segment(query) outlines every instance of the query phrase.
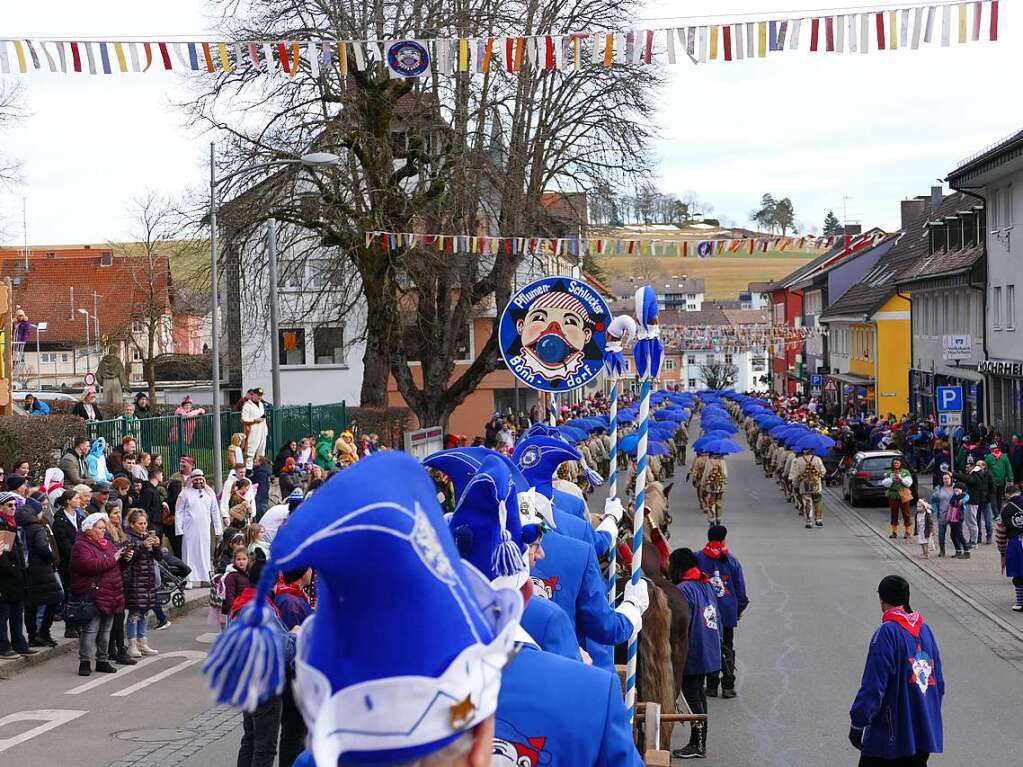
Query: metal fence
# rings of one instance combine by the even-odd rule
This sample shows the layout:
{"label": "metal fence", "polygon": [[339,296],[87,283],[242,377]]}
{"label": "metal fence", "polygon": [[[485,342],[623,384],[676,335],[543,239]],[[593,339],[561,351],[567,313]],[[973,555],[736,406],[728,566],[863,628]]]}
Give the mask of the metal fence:
{"label": "metal fence", "polygon": [[[88,423],[90,440],[102,436],[110,447],[118,445],[125,436],[134,436],[138,442],[138,451],[163,455],[164,466],[170,471],[176,471],[179,458],[183,455],[192,455],[196,466],[209,474],[213,469],[213,414],[207,413],[193,418],[177,415],[146,418],[132,424],[121,418]],[[283,443],[332,429],[337,437],[349,425],[346,404],[342,402],[323,405],[286,406],[277,408],[268,408],[267,416],[269,431],[267,454],[271,461]],[[243,431],[239,411],[227,410],[221,412],[220,424],[222,444],[226,452],[232,435]],[[226,454],[222,464],[227,465]]]}

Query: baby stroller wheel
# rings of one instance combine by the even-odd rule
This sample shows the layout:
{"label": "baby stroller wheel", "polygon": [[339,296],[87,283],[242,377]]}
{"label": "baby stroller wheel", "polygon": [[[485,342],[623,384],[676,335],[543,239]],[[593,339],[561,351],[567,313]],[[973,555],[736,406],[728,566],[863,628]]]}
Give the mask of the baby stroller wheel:
{"label": "baby stroller wheel", "polygon": [[171,601],[173,606],[179,608],[184,606],[185,602],[185,595],[181,591],[177,591],[173,593]]}

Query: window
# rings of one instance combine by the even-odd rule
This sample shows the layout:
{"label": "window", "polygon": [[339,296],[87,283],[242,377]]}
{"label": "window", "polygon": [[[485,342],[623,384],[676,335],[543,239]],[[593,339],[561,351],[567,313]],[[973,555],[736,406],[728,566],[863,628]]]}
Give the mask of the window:
{"label": "window", "polygon": [[669,358],[665,360],[665,370],[676,370],[676,363],[673,358]]}
{"label": "window", "polygon": [[100,257],[100,267],[108,267],[112,266],[113,259],[112,258],[112,252],[108,251],[102,251]]}
{"label": "window", "polygon": [[62,357],[61,361],[65,363],[69,363],[70,356],[68,353],[64,353],[60,356]]}
{"label": "window", "polygon": [[306,365],[306,345],[305,330],[301,328],[287,328],[279,330],[279,361],[281,365]]}
{"label": "window", "polygon": [[943,334],[948,333],[952,330],[951,309],[951,297],[946,293],[942,293],[942,322],[941,333]]}
{"label": "window", "polygon": [[689,378],[688,381],[688,388],[693,389],[697,388],[696,387],[696,379],[694,378]]}
{"label": "window", "polygon": [[697,364],[696,359],[696,355],[694,354],[688,354],[687,357],[687,364],[689,365],[693,365]]}
{"label": "window", "polygon": [[733,364],[733,355],[730,353],[726,353],[724,356],[724,362],[729,365]]}
{"label": "window", "polygon": [[140,320],[132,320],[132,331],[135,335],[144,332],[143,322]]}
{"label": "window", "polygon": [[930,331],[929,335],[933,337],[937,335],[938,321],[938,300],[937,296],[931,296],[929,303],[930,314],[929,327]]}
{"label": "window", "polygon": [[993,287],[993,328],[996,330],[1000,330],[1002,325],[1002,287]]}
{"label": "window", "polygon": [[340,365],[345,363],[343,335],[343,328],[335,326],[321,326],[313,329],[313,348],[315,365]]}
{"label": "window", "polygon": [[131,357],[133,362],[140,362],[143,360],[143,356],[141,350],[133,346],[132,348]]}
{"label": "window", "polygon": [[1006,188],[1004,192],[1004,214],[1002,218],[1002,226],[1005,228],[1009,228],[1013,226],[1013,187],[1010,183]]}
{"label": "window", "polygon": [[992,189],[990,196],[989,204],[990,220],[990,226],[992,230],[997,231],[1000,227],[1000,209],[1001,197],[999,189]]}
{"label": "window", "polygon": [[1006,285],[1005,310],[1006,330],[1015,330],[1015,292],[1014,285]]}

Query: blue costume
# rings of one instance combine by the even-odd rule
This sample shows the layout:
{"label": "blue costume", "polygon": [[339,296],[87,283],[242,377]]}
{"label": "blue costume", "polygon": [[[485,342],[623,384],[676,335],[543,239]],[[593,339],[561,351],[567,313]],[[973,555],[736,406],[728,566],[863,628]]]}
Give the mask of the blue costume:
{"label": "blue costume", "polygon": [[853,730],[862,731],[862,754],[866,756],[888,759],[913,756],[919,753],[940,753],[943,749],[941,706],[945,688],[939,651],[932,632],[918,613],[907,613],[899,607],[886,612],[871,641],[860,688],[850,712]]}
{"label": "blue costume", "polygon": [[[708,554],[708,548],[695,553],[699,568],[708,577],[717,597],[722,627],[733,628],[737,626],[739,617],[749,604],[741,563],[722,547],[721,551],[711,548]],[[717,558],[711,557],[712,553],[719,553]]]}
{"label": "blue costume", "polygon": [[684,672],[687,676],[704,675],[720,670],[721,652],[720,618],[717,607],[717,600],[713,588],[708,581],[702,579],[684,580],[678,586],[689,604],[691,618],[689,624],[689,645]]}
{"label": "blue costume", "polygon": [[585,500],[571,493],[552,487],[553,493],[549,496],[556,507],[588,523],[587,508]]}
{"label": "blue costume", "polygon": [[505,669],[498,701],[492,767],[642,767],[643,763],[633,742],[618,678],[608,672],[540,651],[533,645],[523,644],[519,653]]}
{"label": "blue costume", "polygon": [[576,635],[571,623],[564,610],[551,601],[539,596],[532,596],[527,603],[520,623],[523,629],[532,637],[542,650],[574,660],[581,661],[580,649]]}

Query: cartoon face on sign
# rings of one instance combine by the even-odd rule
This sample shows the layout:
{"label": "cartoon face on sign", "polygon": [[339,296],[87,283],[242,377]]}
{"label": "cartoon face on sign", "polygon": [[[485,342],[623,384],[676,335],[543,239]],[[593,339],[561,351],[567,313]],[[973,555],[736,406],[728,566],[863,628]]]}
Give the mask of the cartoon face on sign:
{"label": "cartoon face on sign", "polygon": [[601,370],[610,313],[601,296],[586,283],[566,278],[548,278],[530,284],[514,296],[503,313],[500,330],[501,352],[510,370],[527,385],[545,391],[566,391],[581,387],[594,378]]}

